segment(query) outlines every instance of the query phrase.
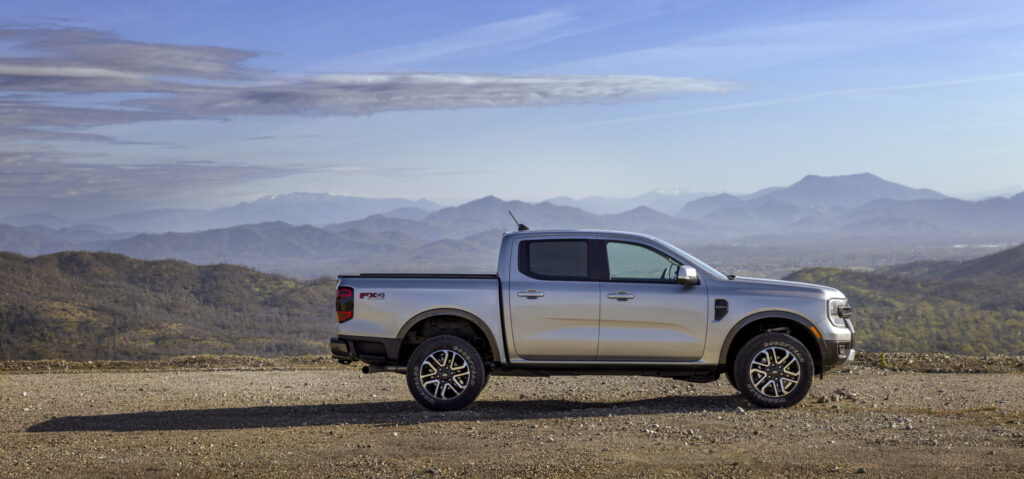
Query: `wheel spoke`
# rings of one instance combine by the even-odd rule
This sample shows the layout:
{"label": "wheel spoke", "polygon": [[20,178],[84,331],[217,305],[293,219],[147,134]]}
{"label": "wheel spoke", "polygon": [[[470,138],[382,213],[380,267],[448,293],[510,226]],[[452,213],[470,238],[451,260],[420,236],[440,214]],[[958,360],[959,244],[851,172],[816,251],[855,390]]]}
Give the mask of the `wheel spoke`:
{"label": "wheel spoke", "polygon": [[763,349],[753,356],[748,368],[748,374],[755,390],[768,397],[784,397],[794,390],[799,382],[801,371],[800,364],[795,354],[786,348],[771,346]]}
{"label": "wheel spoke", "polygon": [[453,399],[463,393],[468,387],[471,376],[468,361],[456,351],[444,349],[432,353],[425,358],[419,368],[420,383],[427,393],[439,399]]}

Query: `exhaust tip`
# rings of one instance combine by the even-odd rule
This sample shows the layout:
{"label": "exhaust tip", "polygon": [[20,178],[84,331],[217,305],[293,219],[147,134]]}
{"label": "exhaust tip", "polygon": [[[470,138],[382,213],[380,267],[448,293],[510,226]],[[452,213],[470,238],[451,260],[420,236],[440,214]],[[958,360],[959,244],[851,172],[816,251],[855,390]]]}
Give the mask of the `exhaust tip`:
{"label": "exhaust tip", "polygon": [[362,373],[365,374],[369,374],[371,371],[369,366],[363,366],[362,369]]}

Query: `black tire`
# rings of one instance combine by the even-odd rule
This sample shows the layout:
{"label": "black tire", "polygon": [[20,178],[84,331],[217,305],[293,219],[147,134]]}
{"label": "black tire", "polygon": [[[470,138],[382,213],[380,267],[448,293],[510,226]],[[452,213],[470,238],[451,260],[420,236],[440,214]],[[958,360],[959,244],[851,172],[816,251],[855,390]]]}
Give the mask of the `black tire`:
{"label": "black tire", "polygon": [[800,402],[810,390],[814,368],[814,363],[807,348],[797,339],[785,333],[763,333],[749,340],[739,351],[732,366],[732,375],[738,390],[754,404],[764,408],[790,407]]}
{"label": "black tire", "polygon": [[734,373],[732,369],[727,367],[725,373],[729,383],[736,389],[738,390],[739,388],[735,380]]}
{"label": "black tire", "polygon": [[479,353],[470,343],[456,336],[443,335],[431,338],[419,345],[413,352],[407,365],[407,384],[414,398],[426,408],[438,411],[448,411],[461,409],[473,402],[482,390],[487,381],[485,366]]}

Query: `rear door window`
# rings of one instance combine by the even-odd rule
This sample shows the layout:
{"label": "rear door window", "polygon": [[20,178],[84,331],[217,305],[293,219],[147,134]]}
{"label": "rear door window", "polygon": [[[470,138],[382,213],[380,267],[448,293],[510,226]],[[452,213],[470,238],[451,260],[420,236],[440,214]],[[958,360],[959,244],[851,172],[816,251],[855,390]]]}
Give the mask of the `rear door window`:
{"label": "rear door window", "polygon": [[521,243],[520,250],[520,271],[524,274],[533,278],[551,280],[586,281],[589,277],[589,263],[588,240],[534,240]]}

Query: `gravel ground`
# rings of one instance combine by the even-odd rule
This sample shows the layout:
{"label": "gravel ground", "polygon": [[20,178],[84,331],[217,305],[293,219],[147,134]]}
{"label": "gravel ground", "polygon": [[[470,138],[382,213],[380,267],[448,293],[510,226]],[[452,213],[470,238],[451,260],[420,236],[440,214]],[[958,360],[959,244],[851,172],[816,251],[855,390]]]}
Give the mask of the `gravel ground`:
{"label": "gravel ground", "polygon": [[658,378],[601,376],[537,378],[493,377],[477,402],[461,412],[427,412],[411,400],[403,376],[391,374],[362,375],[355,366],[318,365],[292,370],[196,370],[188,368],[145,371],[117,370],[37,373],[41,368],[37,362],[34,370],[0,373],[0,477],[242,476],[247,477],[752,477],[1019,477],[1024,475],[1024,375],[1017,373],[974,374],[901,372],[861,364],[816,380],[809,396],[799,406],[784,410],[756,410],[723,380],[707,384],[693,384]]}

